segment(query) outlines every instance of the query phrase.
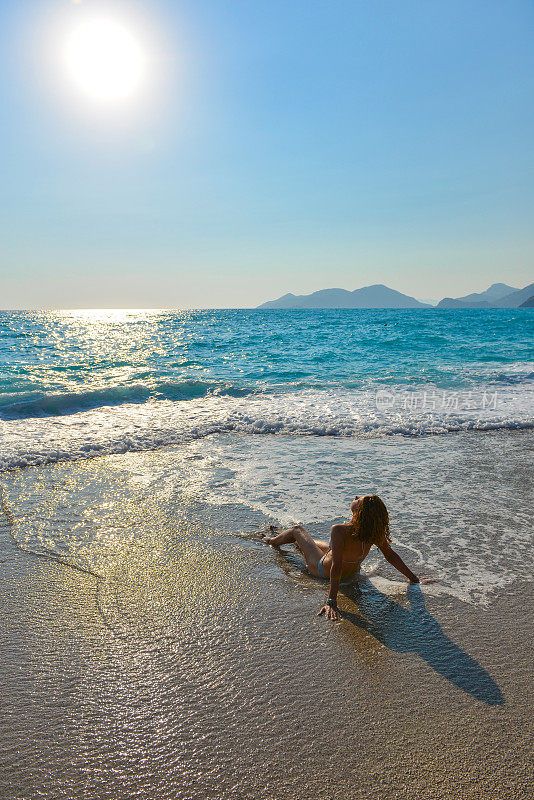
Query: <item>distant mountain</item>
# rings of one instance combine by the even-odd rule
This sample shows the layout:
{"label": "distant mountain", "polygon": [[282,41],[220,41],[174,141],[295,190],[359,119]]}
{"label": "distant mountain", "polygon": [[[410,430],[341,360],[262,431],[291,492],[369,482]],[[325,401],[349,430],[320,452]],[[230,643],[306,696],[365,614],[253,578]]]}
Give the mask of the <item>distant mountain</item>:
{"label": "distant mountain", "polygon": [[523,289],[519,290],[501,283],[491,285],[485,292],[471,294],[460,298],[453,298],[447,297],[442,299],[437,306],[439,308],[487,308],[510,307],[518,307],[520,304],[534,293],[534,284],[531,284]]}
{"label": "distant mountain", "polygon": [[308,295],[295,295],[291,293],[285,295],[276,300],[266,302],[257,307],[261,309],[331,308],[428,308],[432,306],[380,284],[365,287],[351,291],[337,288],[320,290]]}
{"label": "distant mountain", "polygon": [[439,302],[436,307],[441,309],[446,308],[456,309],[459,308],[489,308],[493,306],[488,301],[474,302],[470,302],[454,298],[446,297]]}
{"label": "distant mountain", "polygon": [[[338,288],[320,290],[307,295],[297,295],[289,293],[275,300],[264,303],[257,307],[261,309],[352,308],[432,308],[433,306],[385,286],[378,284],[350,291]],[[515,308],[530,300],[534,295],[534,283],[519,290],[502,283],[495,283],[483,292],[470,294],[459,298],[444,298],[434,307],[455,309],[468,308],[476,309],[493,308]]]}
{"label": "distant mountain", "polygon": [[486,291],[478,293],[473,293],[457,299],[468,302],[482,302],[486,301],[491,302],[500,299],[513,292],[518,291],[517,287],[509,286],[503,283],[494,283]]}
{"label": "distant mountain", "polygon": [[534,306],[534,295],[533,295],[520,305],[521,308],[533,308]]}
{"label": "distant mountain", "polygon": [[518,307],[527,300],[534,294],[534,283],[531,283],[522,289],[515,291],[494,303],[498,307],[511,307],[513,308]]}

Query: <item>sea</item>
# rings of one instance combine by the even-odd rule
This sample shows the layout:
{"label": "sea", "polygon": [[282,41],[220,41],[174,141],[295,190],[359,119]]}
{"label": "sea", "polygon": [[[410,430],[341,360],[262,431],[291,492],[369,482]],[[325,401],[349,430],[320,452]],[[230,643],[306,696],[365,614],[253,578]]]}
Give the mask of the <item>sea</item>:
{"label": "sea", "polygon": [[[484,606],[515,581],[531,580],[533,568],[531,493],[532,430],[534,426],[534,318],[531,309],[451,310],[447,309],[241,310],[129,310],[6,311],[0,312],[0,480],[4,513],[14,542],[20,548],[61,561],[104,578],[147,531],[147,507],[151,507],[152,535],[163,538],[186,508],[213,541],[251,550],[265,525],[301,522],[317,537],[327,539],[331,524],[347,517],[354,494],[377,492],[389,508],[394,545],[414,570],[437,581],[425,590]],[[383,591],[394,593],[400,584],[376,551],[363,566]],[[135,508],[144,507],[143,525]]]}
{"label": "sea", "polygon": [[[532,458],[534,449],[533,310],[420,310],[155,310],[17,311],[0,313],[0,636],[1,642],[0,797],[12,800],[274,800],[374,798],[393,800],[406,793],[428,800],[478,789],[480,797],[532,797],[530,718],[527,689],[532,663]],[[417,575],[433,580],[411,587],[374,547],[357,576],[339,587],[340,623],[318,616],[329,585],[309,574],[295,547],[271,548],[259,536],[269,526],[301,522],[315,538],[328,539],[332,524],[347,518],[354,495],[375,492],[384,499],[390,514],[393,547]]]}

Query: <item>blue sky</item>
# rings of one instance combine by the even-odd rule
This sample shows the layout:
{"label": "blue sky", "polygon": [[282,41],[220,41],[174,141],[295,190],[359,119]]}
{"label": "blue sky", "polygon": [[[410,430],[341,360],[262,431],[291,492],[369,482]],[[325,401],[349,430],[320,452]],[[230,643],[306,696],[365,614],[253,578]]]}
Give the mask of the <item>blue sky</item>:
{"label": "blue sky", "polygon": [[[250,306],[286,293],[383,283],[422,299],[461,295],[500,280],[520,287],[534,280],[534,5],[530,2],[421,2],[253,1],[124,2],[0,0],[0,147],[2,155],[1,204],[0,307],[167,307]],[[150,59],[151,90],[112,118],[65,92],[61,76],[51,68],[50,49],[72,21],[104,8],[138,31]]]}

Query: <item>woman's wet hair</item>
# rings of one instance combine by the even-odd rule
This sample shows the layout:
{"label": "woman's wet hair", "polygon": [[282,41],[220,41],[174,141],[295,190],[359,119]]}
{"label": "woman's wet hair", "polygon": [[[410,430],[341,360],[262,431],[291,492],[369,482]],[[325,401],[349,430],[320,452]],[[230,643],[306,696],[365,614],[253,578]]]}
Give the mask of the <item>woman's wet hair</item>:
{"label": "woman's wet hair", "polygon": [[370,542],[380,546],[382,544],[391,542],[388,512],[384,503],[377,495],[368,495],[362,497],[354,513],[350,524],[353,529],[353,536],[363,542]]}

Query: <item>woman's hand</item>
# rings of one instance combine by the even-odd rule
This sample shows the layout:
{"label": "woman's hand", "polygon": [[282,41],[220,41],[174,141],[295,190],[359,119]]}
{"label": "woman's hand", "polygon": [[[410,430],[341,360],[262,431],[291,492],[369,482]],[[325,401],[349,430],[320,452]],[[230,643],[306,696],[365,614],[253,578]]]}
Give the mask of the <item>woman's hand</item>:
{"label": "woman's hand", "polygon": [[339,613],[337,606],[333,606],[328,604],[325,604],[316,615],[322,616],[321,615],[325,614],[325,618],[334,621],[339,621],[340,618]]}

